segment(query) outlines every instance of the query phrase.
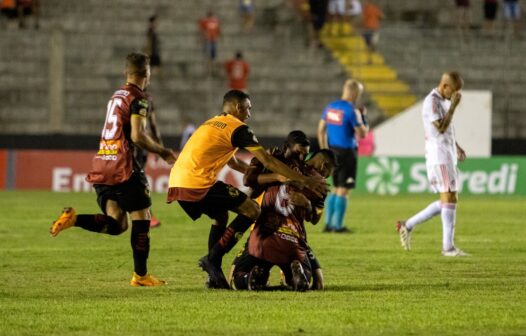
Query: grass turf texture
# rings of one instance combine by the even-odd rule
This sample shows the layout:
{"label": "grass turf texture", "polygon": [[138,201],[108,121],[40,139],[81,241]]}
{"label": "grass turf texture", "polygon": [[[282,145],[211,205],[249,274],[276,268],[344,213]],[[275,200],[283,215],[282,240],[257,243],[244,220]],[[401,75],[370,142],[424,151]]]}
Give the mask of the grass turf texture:
{"label": "grass turf texture", "polygon": [[[526,333],[526,199],[515,197],[461,197],[458,212],[457,245],[473,255],[465,258],[445,258],[440,255],[441,227],[438,217],[416,229],[413,235],[413,251],[407,253],[401,249],[394,227],[395,220],[409,216],[435,199],[434,195],[387,197],[353,194],[345,222],[355,233],[343,235],[321,233],[322,225],[308,228],[310,241],[323,267],[327,289],[318,293],[213,291],[204,289],[205,274],[196,265],[198,258],[205,254],[210,220],[203,218],[192,224],[177,204],[164,205],[164,195],[153,195],[154,211],[163,225],[151,232],[152,247],[149,263],[151,273],[170,282],[165,288],[134,288],[128,285],[132,272],[129,232],[117,237],[91,233],[78,228],[69,229],[53,239],[48,234],[49,225],[60,213],[62,206],[72,205],[81,213],[98,212],[94,194],[35,192],[1,192],[0,227],[0,273],[3,284],[0,288],[0,335],[55,335],[140,335],[169,334],[246,335],[275,334],[298,335],[400,334],[514,335]],[[277,284],[278,272],[274,270],[270,281]],[[225,273],[232,258],[232,254],[225,258]]]}

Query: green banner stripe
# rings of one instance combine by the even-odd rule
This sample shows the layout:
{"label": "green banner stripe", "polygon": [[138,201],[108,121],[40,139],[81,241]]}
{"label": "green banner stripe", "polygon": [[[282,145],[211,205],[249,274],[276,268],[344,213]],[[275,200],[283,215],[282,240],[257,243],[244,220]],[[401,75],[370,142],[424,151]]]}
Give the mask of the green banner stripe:
{"label": "green banner stripe", "polygon": [[[357,191],[375,193],[385,195],[395,195],[401,193],[422,193],[430,191],[424,158],[390,157],[360,157],[358,166]],[[526,195],[526,157],[495,157],[484,159],[469,159],[459,164],[459,182],[460,192],[467,194],[505,194]]]}

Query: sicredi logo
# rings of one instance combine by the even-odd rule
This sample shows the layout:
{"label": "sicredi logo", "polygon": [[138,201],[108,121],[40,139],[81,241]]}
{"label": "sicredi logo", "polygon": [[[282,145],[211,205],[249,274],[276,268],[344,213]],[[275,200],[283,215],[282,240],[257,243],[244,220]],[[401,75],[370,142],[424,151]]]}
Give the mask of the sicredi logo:
{"label": "sicredi logo", "polygon": [[[383,195],[387,194],[394,195],[401,192],[418,193],[426,192],[431,190],[428,182],[426,166],[424,162],[411,163],[405,170],[401,168],[400,160],[383,157],[368,164],[365,169],[366,175],[366,180],[365,184],[367,191]],[[463,191],[473,194],[514,194],[516,189],[519,165],[515,163],[502,163],[499,168],[490,170],[460,170],[458,179],[459,191]]]}
{"label": "sicredi logo", "polygon": [[368,178],[366,183],[366,187],[369,192],[375,192],[382,195],[389,194],[398,194],[400,190],[400,186],[403,182],[403,175],[400,170],[400,163],[396,160],[390,160],[387,158],[383,157],[378,159],[376,163],[371,163],[367,166],[366,171]]}

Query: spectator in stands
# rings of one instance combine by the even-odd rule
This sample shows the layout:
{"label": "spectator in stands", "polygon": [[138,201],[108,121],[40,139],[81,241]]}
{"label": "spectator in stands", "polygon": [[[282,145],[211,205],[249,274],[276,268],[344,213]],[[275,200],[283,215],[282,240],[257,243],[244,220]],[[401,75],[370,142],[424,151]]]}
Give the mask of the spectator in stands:
{"label": "spectator in stands", "polygon": [[152,15],[149,19],[149,26],[148,26],[145,50],[145,52],[150,58],[150,65],[152,73],[155,74],[160,73],[161,66],[160,45],[159,37],[157,33],[157,15]]}
{"label": "spectator in stands", "polygon": [[247,81],[250,70],[250,67],[247,61],[244,60],[242,53],[239,51],[235,53],[235,58],[225,62],[225,69],[228,79],[228,85],[230,89],[236,90],[247,91]]}
{"label": "spectator in stands", "polygon": [[469,28],[470,16],[470,0],[454,0],[457,8],[457,28],[459,31],[459,36],[463,42],[467,36],[467,29]]}
{"label": "spectator in stands", "polygon": [[0,0],[0,9],[1,15],[11,21],[18,18],[19,22],[19,27],[22,29],[26,28],[26,24],[25,17],[31,15],[33,16],[34,22],[34,28],[37,29],[39,28],[39,0]]}
{"label": "spectator in stands", "polygon": [[495,22],[498,6],[498,0],[484,0],[484,2],[483,6],[485,22],[484,27],[485,32],[488,36],[493,37],[494,35],[495,26]]}
{"label": "spectator in stands", "polygon": [[327,0],[309,0],[309,5],[311,25],[312,29],[311,30],[311,45],[317,47],[321,47],[322,45],[320,38],[320,32],[325,24],[327,13],[327,8],[328,4]]}
{"label": "spectator in stands", "polygon": [[220,23],[219,19],[215,15],[212,10],[209,10],[206,16],[200,19],[199,24],[200,31],[203,44],[203,48],[207,64],[207,70],[209,75],[212,75],[217,55],[217,42],[219,38],[220,34]]}
{"label": "spectator in stands", "polygon": [[[17,9],[16,0],[2,0],[0,3],[0,13],[1,15],[0,20],[1,18],[3,22],[3,17],[8,20],[13,21],[18,16],[17,11]],[[8,26],[2,22],[2,26]]]}
{"label": "spectator in stands", "polygon": [[329,22],[330,22],[329,30],[330,34],[335,36],[340,35],[347,33],[345,30],[344,20],[346,15],[346,0],[329,0],[328,5]]}
{"label": "spectator in stands", "polygon": [[520,8],[518,0],[504,0],[504,12],[505,18],[508,22],[512,29],[515,37],[520,38]]}
{"label": "spectator in stands", "polygon": [[39,0],[17,0],[17,7],[19,22],[19,27],[22,29],[26,28],[26,16],[32,16],[34,21],[34,29],[39,29],[39,24],[40,4]]}
{"label": "spectator in stands", "polygon": [[255,10],[254,5],[252,0],[240,0],[240,11],[243,21],[243,31],[246,33],[250,33],[252,30],[254,25],[255,19]]}
{"label": "spectator in stands", "polygon": [[349,23],[350,23],[353,29],[355,29],[358,27],[360,20],[363,11],[361,3],[359,0],[347,0],[346,5],[346,15],[349,19]]}
{"label": "spectator in stands", "polygon": [[363,37],[367,46],[368,58],[368,63],[372,64],[373,60],[372,59],[373,54],[376,50],[376,46],[379,40],[379,36],[380,20],[384,18],[384,14],[382,10],[376,5],[373,2],[365,0],[363,8]]}

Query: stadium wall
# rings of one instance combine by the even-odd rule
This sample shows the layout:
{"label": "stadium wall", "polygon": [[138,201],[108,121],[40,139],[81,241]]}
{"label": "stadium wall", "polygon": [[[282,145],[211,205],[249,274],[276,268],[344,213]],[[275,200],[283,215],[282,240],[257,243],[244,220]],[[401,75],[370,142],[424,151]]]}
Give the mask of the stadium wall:
{"label": "stadium wall", "polygon": [[[93,192],[91,185],[85,181],[93,156],[93,151],[43,150],[2,150],[0,154],[1,189],[12,189],[23,190],[32,189],[51,190],[57,192]],[[425,162],[422,157],[363,157],[359,159],[357,193],[374,193],[382,195],[393,195],[409,193],[428,193],[430,189],[427,179]],[[460,174],[458,184],[461,192],[467,194],[516,195],[526,195],[526,157],[494,157],[467,160],[459,165]],[[170,166],[151,154],[145,170],[149,180],[151,192],[165,193],[168,187]],[[226,167],[221,171],[219,179],[243,189],[241,174]],[[248,153],[239,153],[238,158],[247,162],[252,158]]]}
{"label": "stadium wall", "polygon": [[[458,143],[464,148],[469,157],[490,157],[492,153],[492,95],[491,91],[462,91],[462,100],[455,113],[454,122]],[[375,137],[376,145],[375,154],[381,156],[424,156],[424,135],[421,112],[423,99],[396,116],[375,127]]]}

